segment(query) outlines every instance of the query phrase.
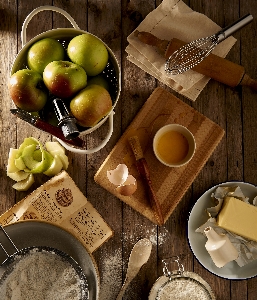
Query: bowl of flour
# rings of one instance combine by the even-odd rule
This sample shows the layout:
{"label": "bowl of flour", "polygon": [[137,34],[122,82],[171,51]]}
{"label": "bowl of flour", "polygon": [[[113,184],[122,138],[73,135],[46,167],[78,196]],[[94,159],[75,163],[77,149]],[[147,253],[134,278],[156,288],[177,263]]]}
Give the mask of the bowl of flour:
{"label": "bowl of flour", "polygon": [[0,279],[0,299],[5,300],[26,300],[30,299],[37,300],[53,299],[58,300],[89,300],[89,293],[87,280],[81,268],[73,258],[67,254],[55,248],[40,246],[25,248],[8,257],[2,264],[5,270]]}

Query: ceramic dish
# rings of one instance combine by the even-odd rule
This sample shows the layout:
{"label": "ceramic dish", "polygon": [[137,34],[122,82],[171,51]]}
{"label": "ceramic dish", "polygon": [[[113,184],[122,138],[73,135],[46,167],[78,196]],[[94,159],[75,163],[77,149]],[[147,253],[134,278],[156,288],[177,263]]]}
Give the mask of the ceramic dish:
{"label": "ceramic dish", "polygon": [[244,195],[248,197],[252,200],[257,194],[257,187],[251,184],[247,183],[234,181],[235,182],[226,182],[215,186],[205,192],[198,200],[195,204],[189,216],[188,225],[188,239],[191,249],[195,256],[198,260],[208,271],[223,278],[230,279],[245,279],[253,277],[257,275],[257,260],[253,261],[242,267],[239,267],[237,263],[234,261],[227,264],[221,268],[216,267],[208,253],[205,248],[206,238],[200,233],[196,233],[195,230],[200,226],[206,222],[208,218],[207,214],[205,213],[205,209],[212,206],[211,201],[211,195],[218,186],[239,186],[241,189]]}
{"label": "ceramic dish", "polygon": [[[97,300],[99,296],[99,289],[100,285],[98,269],[93,257],[79,241],[71,234],[57,226],[45,222],[29,220],[8,225],[4,227],[6,231],[18,249],[34,246],[46,246],[58,249],[70,255],[80,266],[84,272],[88,281],[89,291],[89,300]],[[1,230],[0,235],[0,241],[9,254],[11,254],[16,251],[10,244]],[[0,264],[7,258],[5,254],[0,248]]]}

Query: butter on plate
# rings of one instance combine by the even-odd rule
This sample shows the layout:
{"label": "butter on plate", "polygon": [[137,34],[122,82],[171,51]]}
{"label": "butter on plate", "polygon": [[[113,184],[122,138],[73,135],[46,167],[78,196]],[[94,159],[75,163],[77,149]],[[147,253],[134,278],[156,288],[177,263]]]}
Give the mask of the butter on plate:
{"label": "butter on plate", "polygon": [[244,202],[233,197],[225,197],[223,203],[222,207],[217,217],[217,225],[223,228],[236,234],[254,241],[257,241],[257,207],[253,205]]}

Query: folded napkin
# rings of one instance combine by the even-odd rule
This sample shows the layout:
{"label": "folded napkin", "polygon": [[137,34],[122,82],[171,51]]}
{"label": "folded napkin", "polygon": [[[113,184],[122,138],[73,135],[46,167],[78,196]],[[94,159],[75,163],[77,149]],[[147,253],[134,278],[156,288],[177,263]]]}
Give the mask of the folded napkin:
{"label": "folded napkin", "polygon": [[[163,0],[163,2],[154,10],[146,16],[146,17],[135,30],[148,32],[163,40],[169,40],[176,38],[186,42],[190,42],[198,38],[210,36],[222,29],[206,16],[194,11],[190,8],[181,0]],[[127,38],[129,45],[125,48],[128,54],[127,59],[177,92],[194,101],[198,96],[208,82],[210,78],[191,70],[179,75],[170,75],[165,72],[164,68],[166,59],[157,52],[154,47],[143,43],[135,36],[134,31]],[[229,37],[216,47],[212,53],[224,58],[236,41],[234,37]]]}

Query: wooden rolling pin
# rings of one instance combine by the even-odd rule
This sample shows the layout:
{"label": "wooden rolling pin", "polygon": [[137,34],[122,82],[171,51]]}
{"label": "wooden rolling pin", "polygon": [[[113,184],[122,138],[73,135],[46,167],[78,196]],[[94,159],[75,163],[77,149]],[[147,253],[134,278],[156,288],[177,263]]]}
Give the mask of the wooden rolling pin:
{"label": "wooden rolling pin", "polygon": [[[251,88],[257,92],[257,80],[252,79],[249,75],[246,74],[243,66],[234,63],[230,61],[213,54],[210,54],[200,63],[191,69],[199,73],[207,76],[215,80],[231,87],[235,87],[239,85],[252,87]],[[168,60],[169,56],[181,47],[187,43],[175,38],[170,41],[160,39],[148,32],[143,32],[135,31],[135,35],[137,36],[140,41],[146,44],[157,47],[161,54]]]}

